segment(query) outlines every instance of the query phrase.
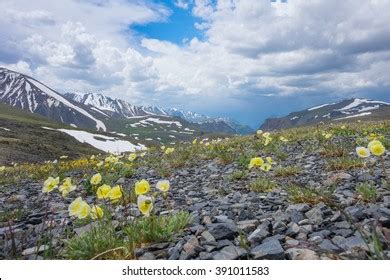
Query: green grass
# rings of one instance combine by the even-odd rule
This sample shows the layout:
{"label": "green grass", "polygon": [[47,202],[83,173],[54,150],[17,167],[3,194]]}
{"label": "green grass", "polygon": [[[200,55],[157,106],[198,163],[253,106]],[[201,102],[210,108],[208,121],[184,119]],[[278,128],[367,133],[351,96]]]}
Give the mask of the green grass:
{"label": "green grass", "polygon": [[238,181],[243,180],[247,178],[249,173],[248,172],[247,170],[237,170],[235,171],[231,174],[230,174],[228,178],[229,178],[230,181]]}
{"label": "green grass", "polygon": [[299,174],[301,172],[301,168],[300,168],[297,166],[285,166],[287,167],[282,167],[276,168],[274,172],[275,174],[275,176],[282,177],[287,177]]}
{"label": "green grass", "polygon": [[360,168],[364,166],[364,162],[362,159],[355,157],[344,157],[342,158],[332,159],[327,161],[328,169],[332,171],[343,170],[348,170],[353,169]]}
{"label": "green grass", "polygon": [[277,187],[277,183],[267,178],[259,178],[249,184],[249,188],[251,191],[260,192],[271,192]]}
{"label": "green grass", "polygon": [[296,203],[307,203],[313,205],[317,204],[321,202],[328,204],[332,202],[332,196],[334,191],[334,187],[330,187],[322,189],[317,189],[308,187],[304,187],[296,185],[291,185],[286,188],[286,190],[288,194],[288,198],[291,202]]}
{"label": "green grass", "polygon": [[9,210],[0,212],[0,222],[17,221],[21,220],[26,214],[24,210],[21,208],[16,208],[18,209]]}
{"label": "green grass", "polygon": [[190,213],[182,211],[175,214],[163,216],[157,216],[145,217],[138,219],[124,229],[125,234],[126,234],[131,242],[137,246],[144,243],[157,242],[167,241],[171,240],[175,233],[179,232],[187,226],[190,222]]}
{"label": "green grass", "polygon": [[374,183],[366,182],[362,182],[364,183],[360,183],[356,186],[356,190],[359,195],[360,199],[366,202],[374,202],[376,201],[378,196],[376,188],[373,184]]}
{"label": "green grass", "polygon": [[69,259],[82,260],[86,260],[94,258],[103,259],[122,259],[129,254],[129,248],[123,237],[121,237],[115,232],[115,228],[108,222],[102,222],[91,228],[91,230],[79,236],[77,236],[67,241],[65,248],[64,257]]}

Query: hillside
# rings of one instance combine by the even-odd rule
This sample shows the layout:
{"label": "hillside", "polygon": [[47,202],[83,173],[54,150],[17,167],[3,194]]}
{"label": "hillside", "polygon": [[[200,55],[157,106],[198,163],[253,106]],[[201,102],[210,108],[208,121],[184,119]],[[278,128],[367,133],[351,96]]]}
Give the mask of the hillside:
{"label": "hillside", "polygon": [[355,98],[329,104],[324,104],[300,111],[291,113],[284,117],[274,118],[269,118],[261,125],[260,129],[267,130],[283,129],[292,127],[322,123],[339,122],[344,122],[360,120],[381,120],[390,119],[390,103],[359,98]]}
{"label": "hillside", "polygon": [[[346,123],[297,128],[265,134],[176,145],[174,150],[153,148],[145,152],[115,156],[103,155],[75,160],[59,159],[59,163],[31,164],[3,167],[0,171],[0,235],[4,242],[0,244],[0,258],[45,259],[168,259],[172,260],[295,259],[388,259],[390,255],[390,191],[388,174],[390,174],[389,142],[390,122],[376,122]],[[386,150],[380,157],[372,155],[364,160],[356,155],[356,146],[366,147],[374,138],[382,142]],[[65,194],[50,179],[42,190],[43,182],[50,176],[68,180],[76,187]],[[68,208],[79,196],[88,215],[69,216]],[[102,201],[103,183],[110,190]],[[99,205],[99,212],[94,212],[90,205]],[[10,236],[14,236],[16,245],[12,246]],[[50,187],[50,193],[41,193]],[[45,231],[45,239],[39,239]]]}

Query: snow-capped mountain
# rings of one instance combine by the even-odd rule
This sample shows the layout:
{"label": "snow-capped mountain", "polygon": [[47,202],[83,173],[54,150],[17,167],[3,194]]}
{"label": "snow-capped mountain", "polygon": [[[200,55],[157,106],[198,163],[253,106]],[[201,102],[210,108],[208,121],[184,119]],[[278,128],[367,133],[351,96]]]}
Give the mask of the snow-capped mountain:
{"label": "snow-capped mountain", "polygon": [[[77,92],[61,94],[35,79],[26,75],[0,67],[0,102],[5,104],[47,117],[55,121],[81,128],[86,128],[107,131],[116,131],[121,128],[132,122],[133,118],[152,116],[164,116],[166,121],[174,122],[180,118],[186,123],[192,124],[191,129],[207,132],[219,132],[237,134],[246,133],[250,128],[239,124],[235,121],[221,118],[217,119],[189,111],[180,110],[175,108],[167,109],[155,106],[137,106],[123,100],[109,97],[99,93],[81,93]],[[122,127],[118,127],[117,123],[121,123]]]}
{"label": "snow-capped mountain", "polygon": [[0,68],[0,102],[6,104],[34,113],[36,113],[48,117],[57,121],[79,127],[94,127],[98,130],[106,131],[106,127],[104,123],[78,104],[65,98],[60,94],[33,78],[4,68]]}
{"label": "snow-capped mountain", "polygon": [[82,104],[88,107],[92,110],[102,115],[111,117],[120,118],[128,118],[138,116],[154,115],[156,114],[150,111],[146,108],[141,106],[137,106],[130,104],[124,100],[112,98],[98,93],[89,93],[85,94],[79,93],[65,93],[64,96],[74,101]]}
{"label": "snow-capped mountain", "polygon": [[332,121],[342,121],[362,119],[390,119],[390,103],[381,101],[377,101],[361,98],[355,98],[353,99],[349,99],[334,103],[329,103],[316,106],[302,111],[290,113],[290,114],[284,117],[276,118],[270,118],[265,121],[261,127],[261,129],[268,130],[284,128]]}
{"label": "snow-capped mountain", "polygon": [[182,110],[175,108],[163,108],[155,106],[135,106],[123,100],[109,97],[99,93],[66,93],[65,96],[73,101],[81,103],[86,106],[87,106],[92,110],[106,116],[118,118],[130,118],[138,116],[145,116],[149,115],[160,116],[166,116],[180,118],[191,123],[198,124],[201,130],[208,132],[220,132],[234,134],[247,134],[252,132],[252,129],[248,126],[243,125],[229,118],[214,118],[201,114],[190,111]]}

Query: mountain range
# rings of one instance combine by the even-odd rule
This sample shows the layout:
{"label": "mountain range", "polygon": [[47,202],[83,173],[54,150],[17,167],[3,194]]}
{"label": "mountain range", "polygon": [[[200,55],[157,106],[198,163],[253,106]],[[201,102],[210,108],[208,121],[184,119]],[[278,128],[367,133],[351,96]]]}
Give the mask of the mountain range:
{"label": "mountain range", "polygon": [[390,119],[390,103],[362,98],[354,98],[352,99],[348,99],[333,103],[322,104],[311,108],[296,112],[293,112],[283,117],[273,118],[269,118],[261,125],[260,129],[265,130],[270,130],[290,128],[292,127],[317,124],[323,122],[343,121],[343,122],[360,120],[377,120]]}
{"label": "mountain range", "polygon": [[70,92],[63,94],[59,93],[43,83],[29,76],[0,67],[0,102],[18,108],[47,117],[61,123],[68,124],[74,127],[93,129],[104,131],[113,131],[113,128],[109,126],[117,120],[122,122],[137,117],[158,116],[172,119],[171,121],[183,120],[191,124],[193,129],[209,133],[243,134],[251,133],[252,129],[248,126],[242,125],[235,121],[227,118],[213,118],[200,114],[194,112],[181,110],[176,108],[168,109],[155,106],[137,106],[123,100],[109,97],[99,93],[75,93]]}

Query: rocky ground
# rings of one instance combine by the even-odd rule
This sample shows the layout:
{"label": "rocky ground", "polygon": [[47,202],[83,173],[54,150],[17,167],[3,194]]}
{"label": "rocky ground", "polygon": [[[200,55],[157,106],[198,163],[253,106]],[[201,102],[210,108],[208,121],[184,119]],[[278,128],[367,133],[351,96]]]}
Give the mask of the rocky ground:
{"label": "rocky ground", "polygon": [[[176,169],[170,178],[171,188],[169,195],[169,206],[158,200],[155,206],[161,214],[180,209],[190,211],[193,221],[183,232],[173,237],[171,241],[147,245],[135,251],[138,259],[211,259],[220,260],[243,259],[360,259],[375,258],[375,240],[379,240],[382,248],[380,254],[382,258],[390,258],[389,244],[390,236],[390,191],[384,183],[380,165],[370,174],[364,174],[361,169],[342,171],[327,171],[325,159],[316,153],[306,153],[297,146],[290,148],[290,157],[284,164],[292,164],[302,167],[302,173],[288,177],[277,178],[278,188],[265,194],[248,190],[248,183],[265,175],[257,170],[251,171],[247,177],[241,180],[232,180],[231,175],[238,167],[236,163],[223,165],[214,160],[203,160],[190,167]],[[12,224],[3,220],[0,224],[0,259],[9,258],[40,259],[50,257],[44,254],[49,248],[59,253],[65,241],[73,233],[63,230],[65,224],[79,235],[88,230],[91,225],[79,225],[68,218],[67,205],[74,199],[75,195],[71,196],[64,201],[58,193],[49,197],[41,193],[42,183],[28,181],[18,185],[7,185],[0,188],[0,210],[4,213],[13,212],[18,216]],[[289,199],[284,187],[292,181],[302,185],[320,189],[331,185],[335,187],[331,203],[320,203],[313,205],[306,203],[292,203]],[[146,167],[140,167],[132,178],[118,179],[125,189],[131,189],[137,179],[146,179],[152,184],[161,179],[153,169]],[[378,198],[376,202],[368,203],[361,200],[356,191],[356,183],[368,180],[375,182]],[[55,238],[52,247],[37,239],[41,230],[48,231]],[[390,158],[386,159],[386,169],[390,168]],[[115,215],[124,215],[120,208]],[[91,197],[86,200],[93,202]],[[266,176],[272,176],[272,171]]]}

